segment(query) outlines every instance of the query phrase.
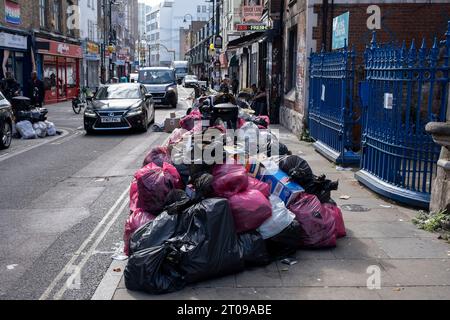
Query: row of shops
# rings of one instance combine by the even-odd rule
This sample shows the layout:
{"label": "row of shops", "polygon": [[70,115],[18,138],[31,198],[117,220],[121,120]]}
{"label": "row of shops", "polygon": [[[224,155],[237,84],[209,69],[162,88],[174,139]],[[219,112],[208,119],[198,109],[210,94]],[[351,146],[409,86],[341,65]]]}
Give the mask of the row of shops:
{"label": "row of shops", "polygon": [[[20,85],[24,94],[28,92],[28,83],[32,71],[36,70],[39,78],[44,82],[45,90],[45,103],[48,104],[66,101],[76,97],[80,87],[96,88],[100,85],[102,72],[101,45],[88,41],[81,42],[70,38],[39,33],[30,33],[23,31],[0,27],[0,80],[4,78],[7,72],[11,72]],[[105,54],[105,64],[109,77],[117,77],[128,76],[131,71],[132,63],[128,55],[122,51],[121,54]]]}

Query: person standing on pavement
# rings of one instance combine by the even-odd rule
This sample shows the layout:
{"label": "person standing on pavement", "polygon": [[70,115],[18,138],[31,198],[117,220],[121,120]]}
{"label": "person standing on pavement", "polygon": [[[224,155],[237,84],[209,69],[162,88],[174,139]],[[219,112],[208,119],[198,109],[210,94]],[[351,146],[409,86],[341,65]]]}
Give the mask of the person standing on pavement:
{"label": "person standing on pavement", "polygon": [[232,90],[234,95],[236,96],[238,95],[239,85],[239,80],[237,79],[237,75],[235,72],[233,75],[232,86]]}
{"label": "person standing on pavement", "polygon": [[[264,86],[260,86],[259,90],[256,93],[253,99],[253,107],[256,113],[255,114],[256,116],[267,115],[268,115],[267,104],[267,96],[266,91]],[[255,91],[256,85],[252,86],[253,91]]]}
{"label": "person standing on pavement", "polygon": [[29,90],[27,96],[27,97],[31,99],[31,104],[40,107],[43,105],[45,96],[45,90],[44,83],[38,78],[36,70],[31,73],[31,79],[29,85]]}

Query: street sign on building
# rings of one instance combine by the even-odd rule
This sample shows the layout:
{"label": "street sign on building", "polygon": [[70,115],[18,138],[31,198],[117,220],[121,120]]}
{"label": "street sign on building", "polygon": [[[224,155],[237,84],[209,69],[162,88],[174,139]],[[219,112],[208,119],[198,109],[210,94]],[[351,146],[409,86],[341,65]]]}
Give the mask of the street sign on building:
{"label": "street sign on building", "polygon": [[348,46],[349,32],[349,12],[347,12],[333,19],[333,31],[332,48],[333,50],[338,49],[344,48],[347,44]]}
{"label": "street sign on building", "polygon": [[217,49],[222,49],[223,47],[223,39],[220,35],[215,37],[214,46]]}

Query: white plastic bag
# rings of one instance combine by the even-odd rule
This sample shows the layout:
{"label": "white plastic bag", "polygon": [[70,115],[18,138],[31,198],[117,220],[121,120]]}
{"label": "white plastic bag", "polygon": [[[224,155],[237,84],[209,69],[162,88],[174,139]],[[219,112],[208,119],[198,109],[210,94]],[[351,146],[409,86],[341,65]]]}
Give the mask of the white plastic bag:
{"label": "white plastic bag", "polygon": [[45,122],[47,130],[47,135],[50,136],[55,136],[57,135],[57,131],[56,126],[51,122],[47,121]]}
{"label": "white plastic bag", "polygon": [[35,130],[36,134],[39,138],[45,138],[47,135],[47,125],[43,122],[40,122],[33,124],[33,129]]}
{"label": "white plastic bag", "polygon": [[36,133],[31,122],[29,121],[21,121],[16,124],[16,128],[19,133],[23,139],[36,139],[37,137]]}
{"label": "white plastic bag", "polygon": [[295,214],[288,210],[283,201],[278,197],[273,195],[269,197],[272,205],[272,217],[265,221],[263,225],[257,230],[262,236],[264,240],[269,239],[279,234],[289,226],[293,222],[295,218]]}

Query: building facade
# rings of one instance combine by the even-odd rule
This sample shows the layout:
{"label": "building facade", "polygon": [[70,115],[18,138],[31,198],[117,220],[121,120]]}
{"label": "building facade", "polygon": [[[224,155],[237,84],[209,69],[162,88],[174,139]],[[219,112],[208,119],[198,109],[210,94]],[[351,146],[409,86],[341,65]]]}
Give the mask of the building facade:
{"label": "building facade", "polygon": [[209,21],[212,10],[212,5],[202,0],[193,0],[191,1],[163,1],[160,5],[153,7],[151,11],[147,13],[146,22],[146,31],[148,43],[150,50],[150,65],[168,65],[175,60],[185,60],[185,51],[180,44],[185,42],[185,30],[189,30],[189,25],[194,21]]}
{"label": "building facade", "polygon": [[98,87],[101,81],[100,74],[101,49],[100,36],[101,34],[98,21],[99,15],[99,8],[102,9],[98,2],[102,0],[91,0],[87,1],[79,1],[80,23],[80,39],[82,40],[83,54],[83,61],[80,78],[82,86],[87,87],[94,88]]}

